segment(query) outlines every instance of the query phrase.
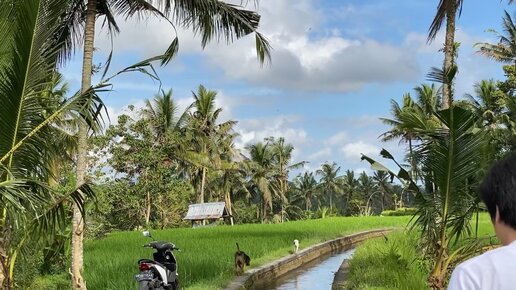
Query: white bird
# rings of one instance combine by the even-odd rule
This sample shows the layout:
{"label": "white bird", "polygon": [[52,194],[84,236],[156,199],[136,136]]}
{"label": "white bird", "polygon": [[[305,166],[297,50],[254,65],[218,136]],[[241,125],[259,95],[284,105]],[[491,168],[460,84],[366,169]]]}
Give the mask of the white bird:
{"label": "white bird", "polygon": [[299,249],[299,242],[296,238],[293,242],[294,246],[294,253],[297,253]]}

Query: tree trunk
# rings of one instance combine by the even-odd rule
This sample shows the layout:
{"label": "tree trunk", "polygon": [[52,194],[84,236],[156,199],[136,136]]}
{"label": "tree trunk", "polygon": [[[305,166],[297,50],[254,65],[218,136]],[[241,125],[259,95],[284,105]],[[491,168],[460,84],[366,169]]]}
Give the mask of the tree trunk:
{"label": "tree trunk", "polygon": [[384,205],[385,193],[382,192],[381,201],[381,210],[383,213],[384,209]]}
{"label": "tree trunk", "polygon": [[[457,1],[448,1],[449,5],[447,8],[446,19],[446,31],[444,52],[445,54],[443,70],[446,74],[452,66],[454,62],[455,46],[454,35],[455,37],[455,29],[457,6]],[[446,109],[450,107],[453,101],[452,94],[452,82],[445,81],[443,85],[443,91],[442,108]]]}
{"label": "tree trunk", "polygon": [[225,195],[225,201],[228,212],[228,213],[230,216],[230,223],[232,227],[234,224],[234,222],[232,212],[231,194],[228,190]]}
{"label": "tree trunk", "polygon": [[202,173],[201,186],[199,199],[200,203],[204,203],[204,195],[205,185],[206,173],[206,169],[204,166],[202,169]]}
{"label": "tree trunk", "polygon": [[[200,197],[200,203],[204,203],[204,192],[205,188],[206,172],[206,167],[203,167],[202,172],[201,188]],[[206,220],[202,220],[202,225],[206,225]]]}
{"label": "tree trunk", "polygon": [[332,195],[331,191],[329,195],[330,199],[329,197],[330,205],[330,211],[331,211],[333,207],[332,204]]}
{"label": "tree trunk", "polygon": [[266,202],[262,197],[262,223],[264,223],[267,217],[267,206]]}
{"label": "tree trunk", "polygon": [[151,211],[151,204],[150,193],[147,189],[146,203],[147,202],[146,210],[145,215],[145,225],[147,228],[148,230],[149,226]]}
{"label": "tree trunk", "polygon": [[147,228],[148,230],[149,226],[151,213],[151,202],[150,193],[148,187],[148,168],[145,168],[144,176],[146,193],[146,202],[145,221],[145,225]]}
{"label": "tree trunk", "polygon": [[409,146],[409,150],[411,166],[411,177],[417,184],[416,164],[415,155],[414,157],[413,149],[412,138],[409,138],[408,140]]}
{"label": "tree trunk", "polygon": [[[78,207],[74,203],[73,210],[72,233],[72,258],[71,263],[72,285],[73,289],[86,289],[86,284],[82,276],[83,268],[83,244],[84,222],[83,216]],[[86,22],[85,27],[83,60],[82,75],[81,92],[87,91],[91,86],[92,62],[94,43],[96,12],[97,0],[89,0],[87,4]],[[87,166],[88,134],[88,127],[85,121],[81,120],[79,123],[78,140],[78,149],[76,175],[76,186],[84,185]]]}

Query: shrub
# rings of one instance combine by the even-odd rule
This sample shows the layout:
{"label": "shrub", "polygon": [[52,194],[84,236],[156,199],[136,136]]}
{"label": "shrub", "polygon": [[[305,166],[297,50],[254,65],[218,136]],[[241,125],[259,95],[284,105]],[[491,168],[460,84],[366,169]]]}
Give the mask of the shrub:
{"label": "shrub", "polygon": [[350,262],[349,274],[344,289],[378,289],[387,290],[402,289],[406,290],[419,289],[427,289],[426,280],[429,269],[428,263],[422,259],[417,250],[418,238],[418,233],[399,232],[387,236],[387,238],[380,238],[367,241],[358,247],[356,252]]}
{"label": "shrub", "polygon": [[386,210],[381,213],[382,216],[401,216],[412,215],[416,214],[417,210],[416,208],[400,208],[396,210]]}
{"label": "shrub", "polygon": [[65,273],[57,275],[49,275],[37,277],[32,284],[29,289],[48,290],[67,290],[71,288],[71,282],[68,274]]}

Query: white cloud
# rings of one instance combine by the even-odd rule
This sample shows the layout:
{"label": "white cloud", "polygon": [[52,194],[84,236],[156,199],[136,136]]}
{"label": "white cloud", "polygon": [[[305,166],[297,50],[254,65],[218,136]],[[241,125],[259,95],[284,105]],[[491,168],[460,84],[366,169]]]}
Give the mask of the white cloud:
{"label": "white cloud", "polygon": [[376,146],[372,144],[364,142],[365,141],[356,141],[358,142],[349,143],[345,145],[341,148],[341,152],[343,153],[345,159],[352,162],[357,161],[359,161],[361,157],[361,154],[368,155],[377,155],[380,151],[380,149]]}
{"label": "white cloud", "polygon": [[[403,45],[397,46],[368,39],[348,39],[341,36],[338,28],[332,27],[328,28],[323,26],[323,15],[313,0],[292,1],[261,1],[258,11],[261,15],[260,30],[270,41],[273,47],[272,66],[261,67],[256,60],[254,37],[248,36],[228,46],[224,43],[211,43],[203,53],[199,41],[191,30],[179,29],[178,33],[180,41],[180,55],[192,53],[202,53],[207,59],[207,63],[222,69],[225,77],[232,79],[244,79],[252,83],[274,87],[319,91],[349,91],[356,90],[370,83],[389,83],[395,81],[410,81],[419,73],[418,60],[411,47]],[[135,52],[146,57],[164,52],[175,35],[173,30],[168,23],[151,17],[148,21],[139,22],[131,19],[127,21],[120,19],[121,33],[114,38],[115,52]],[[97,45],[104,52],[110,49],[111,44],[104,31],[97,39]]]}
{"label": "white cloud", "polygon": [[241,135],[237,138],[236,145],[239,148],[243,148],[248,144],[263,141],[263,139],[271,136],[276,137],[284,137],[286,142],[293,144],[297,151],[299,151],[301,147],[300,145],[307,143],[309,140],[308,134],[304,129],[296,128],[297,122],[301,120],[297,116],[289,115],[278,115],[280,116],[246,119],[240,120],[236,127],[236,131]]}
{"label": "white cloud", "polygon": [[325,144],[331,146],[338,145],[343,143],[348,139],[348,135],[347,132],[342,131],[335,134],[328,139],[324,142]]}
{"label": "white cloud", "polygon": [[330,157],[331,157],[332,152],[331,148],[327,147],[309,155],[307,159],[310,160],[315,160],[324,159]]}

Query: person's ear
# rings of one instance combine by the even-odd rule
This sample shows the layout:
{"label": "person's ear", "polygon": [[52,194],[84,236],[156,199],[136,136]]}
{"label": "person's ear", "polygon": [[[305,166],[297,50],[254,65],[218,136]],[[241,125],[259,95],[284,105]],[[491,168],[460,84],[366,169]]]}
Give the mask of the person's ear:
{"label": "person's ear", "polygon": [[499,223],[500,221],[500,214],[498,206],[496,206],[495,221],[495,223]]}

